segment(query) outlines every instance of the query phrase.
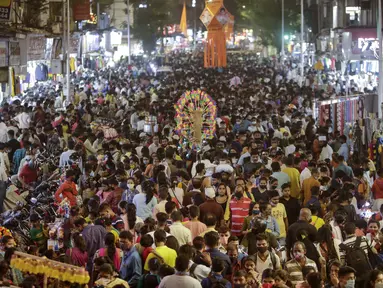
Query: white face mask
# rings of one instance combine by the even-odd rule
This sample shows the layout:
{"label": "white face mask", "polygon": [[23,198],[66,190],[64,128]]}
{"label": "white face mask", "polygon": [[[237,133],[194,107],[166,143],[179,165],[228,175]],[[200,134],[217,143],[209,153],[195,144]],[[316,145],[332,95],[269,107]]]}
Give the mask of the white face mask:
{"label": "white face mask", "polygon": [[375,283],[374,288],[383,288],[383,283]]}

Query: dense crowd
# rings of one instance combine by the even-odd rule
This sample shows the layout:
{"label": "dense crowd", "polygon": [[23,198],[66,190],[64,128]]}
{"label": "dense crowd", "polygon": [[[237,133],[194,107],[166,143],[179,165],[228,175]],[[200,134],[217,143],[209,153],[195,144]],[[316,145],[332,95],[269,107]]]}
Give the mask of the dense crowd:
{"label": "dense crowd", "polygon": [[[2,105],[0,125],[0,208],[3,212],[20,209],[13,199],[22,199],[27,207],[33,206],[28,214],[30,243],[22,247],[18,232],[3,223],[1,243],[0,282],[25,287],[42,287],[42,276],[24,274],[9,264],[16,249],[25,249],[28,253],[86,268],[91,276],[90,285],[96,287],[131,287],[135,288],[176,287],[280,287],[331,287],[350,288],[362,286],[380,288],[383,284],[382,248],[383,170],[377,170],[372,160],[353,156],[352,139],[347,135],[334,135],[330,120],[321,128],[313,117],[312,101],[345,93],[344,85],[324,82],[326,90],[315,88],[315,73],[309,71],[302,87],[290,75],[295,73],[294,63],[287,61],[282,66],[274,59],[260,59],[252,55],[230,55],[228,69],[203,69],[202,58],[186,54],[167,56],[167,64],[175,72],[153,74],[146,60],[137,58],[129,65],[122,59],[114,69],[74,73],[75,95],[70,100],[63,97],[61,86],[53,87],[36,98],[14,99]],[[179,143],[180,137],[175,131],[175,111],[173,106],[185,91],[199,88],[207,92],[216,102],[218,111],[215,137],[206,141],[200,150],[186,148]],[[47,204],[59,212],[52,218],[46,210],[40,213],[33,203],[45,203],[45,198],[53,200]],[[62,281],[50,281],[48,287],[69,287],[75,285]],[[50,224],[63,215],[62,224],[55,235]],[[57,237],[58,247],[49,245]]]}

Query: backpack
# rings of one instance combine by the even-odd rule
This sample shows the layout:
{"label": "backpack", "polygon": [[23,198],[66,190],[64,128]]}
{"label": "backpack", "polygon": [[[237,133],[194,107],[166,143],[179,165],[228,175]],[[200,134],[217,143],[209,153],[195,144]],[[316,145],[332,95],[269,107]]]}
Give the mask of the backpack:
{"label": "backpack", "polygon": [[189,273],[191,277],[196,278],[194,274],[194,272],[198,264],[194,263],[193,263],[189,270]]}
{"label": "backpack", "polygon": [[159,253],[154,250],[150,253],[153,254],[154,257],[157,258],[160,264],[161,265],[165,264],[165,260]]}
{"label": "backpack", "polygon": [[372,270],[372,268],[368,258],[366,254],[362,248],[360,246],[362,240],[361,236],[357,236],[356,240],[354,245],[350,247],[342,243],[342,244],[338,246],[345,251],[345,258],[347,265],[355,269],[356,271],[356,277],[361,276],[367,272]]}
{"label": "backpack", "polygon": [[219,280],[217,279],[213,276],[210,276],[208,277],[210,281],[210,288],[226,288],[226,286],[229,281],[223,278]]}

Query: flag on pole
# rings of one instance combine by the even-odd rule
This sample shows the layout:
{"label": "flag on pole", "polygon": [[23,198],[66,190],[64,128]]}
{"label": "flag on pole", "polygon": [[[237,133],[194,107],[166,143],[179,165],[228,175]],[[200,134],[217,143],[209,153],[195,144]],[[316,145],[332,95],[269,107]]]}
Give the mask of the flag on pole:
{"label": "flag on pole", "polygon": [[181,16],[180,29],[182,33],[183,33],[186,38],[187,36],[187,22],[186,5],[184,1],[182,14]]}

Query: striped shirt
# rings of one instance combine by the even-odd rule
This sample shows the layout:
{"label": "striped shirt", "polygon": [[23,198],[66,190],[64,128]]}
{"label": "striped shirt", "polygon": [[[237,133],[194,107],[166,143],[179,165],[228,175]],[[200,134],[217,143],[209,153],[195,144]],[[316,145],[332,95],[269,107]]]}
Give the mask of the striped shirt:
{"label": "striped shirt", "polygon": [[[368,248],[370,245],[370,244],[365,236],[361,236],[361,239],[360,248],[363,249],[367,256],[368,256]],[[356,239],[357,237],[354,235],[350,236],[348,236],[348,238],[342,243],[348,247],[352,247],[355,245]],[[346,265],[347,264],[345,259],[346,257],[346,251],[340,247],[339,254],[340,254],[340,258],[342,265]]]}
{"label": "striped shirt", "polygon": [[[295,286],[304,281],[303,276],[302,270],[303,266],[300,265],[295,259],[293,259],[284,264],[286,265],[286,269],[290,276],[290,279],[294,287]],[[304,266],[309,266],[314,268],[316,272],[318,271],[316,263],[312,260],[306,257],[305,265]]]}
{"label": "striped shirt", "polygon": [[233,197],[230,201],[230,205],[229,203],[231,215],[232,229],[232,235],[239,236],[241,235],[242,228],[244,221],[244,220],[249,214],[250,207],[251,201],[250,199],[243,197],[242,198],[238,200],[237,198]]}

